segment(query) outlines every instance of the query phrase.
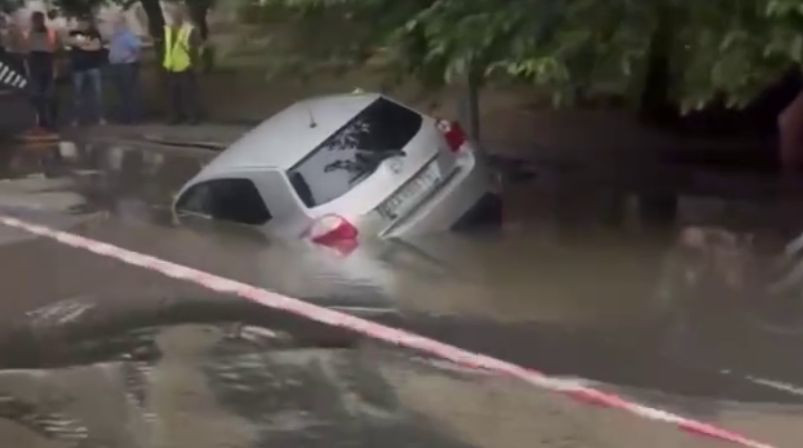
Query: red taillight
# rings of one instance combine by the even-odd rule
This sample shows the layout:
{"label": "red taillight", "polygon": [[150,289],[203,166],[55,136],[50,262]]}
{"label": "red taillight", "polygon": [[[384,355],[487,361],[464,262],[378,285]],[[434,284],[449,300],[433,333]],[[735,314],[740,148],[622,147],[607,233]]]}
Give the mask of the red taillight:
{"label": "red taillight", "polygon": [[358,246],[357,238],[359,233],[356,227],[340,216],[336,215],[327,215],[316,221],[309,230],[309,237],[314,243],[333,248],[344,254],[350,253]]}
{"label": "red taillight", "polygon": [[437,121],[437,126],[444,136],[449,148],[453,152],[459,152],[467,140],[466,135],[459,123],[441,119]]}

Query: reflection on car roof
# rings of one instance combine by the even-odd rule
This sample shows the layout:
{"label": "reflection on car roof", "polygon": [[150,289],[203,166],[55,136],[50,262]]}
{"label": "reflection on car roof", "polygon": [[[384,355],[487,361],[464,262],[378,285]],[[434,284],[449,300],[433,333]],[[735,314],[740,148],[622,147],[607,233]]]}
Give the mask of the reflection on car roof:
{"label": "reflection on car roof", "polygon": [[382,96],[378,94],[360,94],[356,95],[338,95],[314,98],[296,103],[273,116],[248,133],[221,154],[204,169],[205,178],[227,172],[257,168],[266,168],[270,167],[284,170],[289,169],[371,103]]}

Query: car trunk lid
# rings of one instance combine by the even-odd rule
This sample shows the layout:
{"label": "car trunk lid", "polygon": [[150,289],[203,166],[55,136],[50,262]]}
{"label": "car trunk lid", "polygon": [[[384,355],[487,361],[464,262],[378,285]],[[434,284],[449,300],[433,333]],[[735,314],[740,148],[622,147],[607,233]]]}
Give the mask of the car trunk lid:
{"label": "car trunk lid", "polygon": [[449,147],[437,125],[436,121],[385,98],[380,98],[357,115],[295,166],[288,171],[290,181],[302,202],[318,216],[330,213],[346,214],[351,218],[360,218],[375,211],[386,221],[393,222],[412,210],[437,188],[440,184],[456,167],[456,155]]}

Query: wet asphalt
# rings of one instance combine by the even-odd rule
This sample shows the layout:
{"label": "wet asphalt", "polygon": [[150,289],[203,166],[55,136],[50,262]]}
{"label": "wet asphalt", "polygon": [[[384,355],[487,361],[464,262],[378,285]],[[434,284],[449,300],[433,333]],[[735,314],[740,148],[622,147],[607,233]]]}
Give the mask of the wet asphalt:
{"label": "wet asphalt", "polygon": [[[779,446],[795,446],[803,400],[803,360],[797,355],[803,335],[803,319],[796,321],[794,305],[778,314],[754,273],[772,264],[800,221],[800,198],[775,189],[774,178],[736,173],[661,174],[661,179],[704,179],[696,185],[673,183],[661,188],[638,189],[613,172],[597,173],[548,165],[523,174],[506,172],[506,224],[500,231],[468,235],[435,235],[407,241],[367,242],[347,258],[295,241],[276,240],[256,229],[211,222],[176,222],[168,210],[174,193],[214,155],[211,151],[132,142],[123,144],[6,145],[0,153],[0,210],[4,213],[98,239],[383,322],[556,375],[577,378],[654,405],[733,427]],[[0,322],[0,438],[25,446],[136,447],[387,446],[488,447],[637,447],[648,437],[659,447],[721,446],[668,428],[567,401],[509,380],[467,371],[258,307],[13,230],[0,227],[0,284],[4,285]],[[729,183],[760,186],[741,196],[716,196]],[[703,245],[690,245],[683,237],[688,229],[709,229]]]}

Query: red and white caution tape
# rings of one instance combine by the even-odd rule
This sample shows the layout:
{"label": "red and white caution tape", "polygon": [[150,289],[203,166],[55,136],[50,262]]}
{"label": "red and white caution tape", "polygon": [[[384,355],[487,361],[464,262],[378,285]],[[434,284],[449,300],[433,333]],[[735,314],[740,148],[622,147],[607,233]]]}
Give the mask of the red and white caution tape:
{"label": "red and white caution tape", "polygon": [[516,378],[543,389],[559,393],[589,404],[624,411],[644,419],[671,424],[687,432],[745,447],[758,448],[773,448],[768,444],[759,442],[737,433],[706,423],[689,419],[672,413],[642,405],[612,394],[600,391],[569,380],[553,378],[535,370],[529,369],[482,354],[473,353],[423,336],[379,324],[347,314],[318,306],[237,281],[77,235],[26,222],[10,216],[0,215],[0,223],[36,235],[58,241],[63,244],[114,259],[177,279],[190,282],[223,294],[233,294],[267,307],[288,312],[317,322],[351,331],[374,339],[436,357],[470,368],[483,370]]}

